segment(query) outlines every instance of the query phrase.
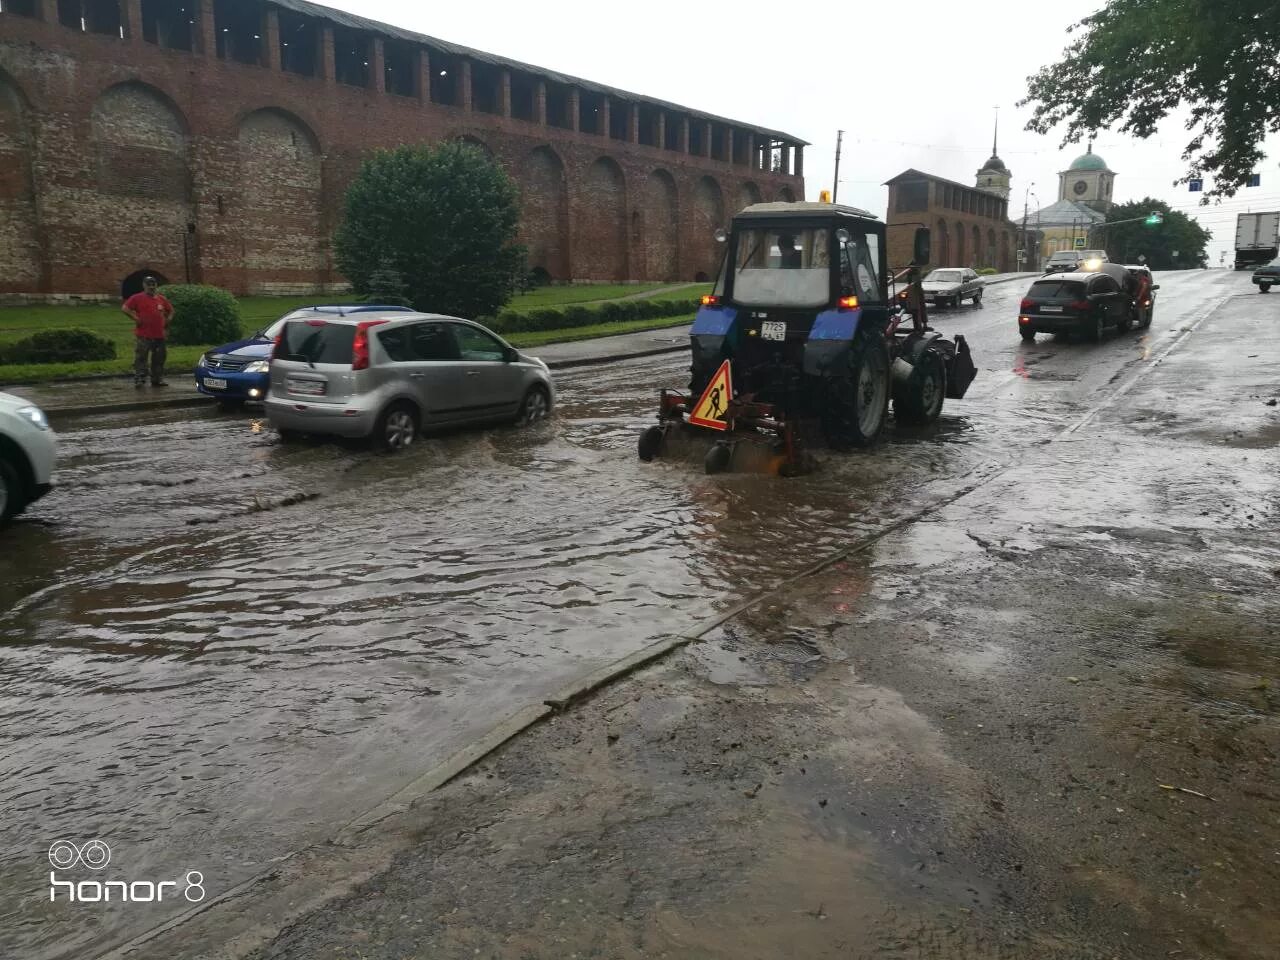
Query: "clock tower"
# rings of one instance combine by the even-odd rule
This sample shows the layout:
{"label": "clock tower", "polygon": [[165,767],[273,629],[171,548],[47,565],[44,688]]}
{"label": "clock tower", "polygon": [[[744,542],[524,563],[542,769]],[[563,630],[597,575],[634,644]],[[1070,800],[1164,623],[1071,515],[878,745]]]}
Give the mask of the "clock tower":
{"label": "clock tower", "polygon": [[1075,159],[1066,171],[1060,172],[1059,200],[1069,200],[1085,204],[1103,214],[1107,213],[1114,204],[1113,190],[1115,175],[1100,156],[1092,152],[1092,141],[1086,152]]}

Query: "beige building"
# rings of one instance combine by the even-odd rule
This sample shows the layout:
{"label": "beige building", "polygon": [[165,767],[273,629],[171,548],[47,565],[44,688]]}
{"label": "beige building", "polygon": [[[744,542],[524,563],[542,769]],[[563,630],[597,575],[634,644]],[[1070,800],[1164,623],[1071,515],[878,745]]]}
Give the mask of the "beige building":
{"label": "beige building", "polygon": [[1029,215],[1026,228],[1034,249],[1038,239],[1039,261],[1040,266],[1057,251],[1095,246],[1090,239],[1093,228],[1104,221],[1107,213],[1114,204],[1113,194],[1115,174],[1098,154],[1093,153],[1091,142],[1086,152],[1074,159],[1067,169],[1059,173],[1059,195],[1056,202]]}

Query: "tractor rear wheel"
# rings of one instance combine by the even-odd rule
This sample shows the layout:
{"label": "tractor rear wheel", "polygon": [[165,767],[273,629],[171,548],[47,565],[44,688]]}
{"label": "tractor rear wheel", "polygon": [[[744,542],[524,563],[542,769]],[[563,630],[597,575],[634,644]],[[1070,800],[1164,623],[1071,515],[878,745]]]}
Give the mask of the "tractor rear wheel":
{"label": "tractor rear wheel", "polygon": [[847,367],[837,375],[822,378],[823,398],[820,409],[820,422],[828,444],[836,449],[871,445],[882,431],[887,416],[890,393],[890,366],[888,350],[882,336],[872,326],[860,326],[855,333],[848,356]]}
{"label": "tractor rear wheel", "polygon": [[927,424],[935,422],[941,414],[946,390],[946,370],[944,360],[935,350],[925,350],[919,356],[906,383],[894,386],[894,416],[900,423]]}

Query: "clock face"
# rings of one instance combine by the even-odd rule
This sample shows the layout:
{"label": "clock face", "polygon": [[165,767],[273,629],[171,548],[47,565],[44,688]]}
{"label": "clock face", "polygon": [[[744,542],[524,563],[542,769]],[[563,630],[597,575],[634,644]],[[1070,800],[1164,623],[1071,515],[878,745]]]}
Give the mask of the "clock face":
{"label": "clock face", "polygon": [[1077,195],[1083,195],[1088,189],[1086,181],[1081,180],[1077,180],[1073,186],[1073,192]]}

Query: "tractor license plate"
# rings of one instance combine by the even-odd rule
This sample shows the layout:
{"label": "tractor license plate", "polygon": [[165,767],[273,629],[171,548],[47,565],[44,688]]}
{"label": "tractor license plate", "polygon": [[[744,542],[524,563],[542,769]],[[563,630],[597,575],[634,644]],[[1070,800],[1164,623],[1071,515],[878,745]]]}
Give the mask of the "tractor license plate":
{"label": "tractor license plate", "polygon": [[766,321],[761,324],[760,334],[762,339],[774,341],[786,341],[787,326],[784,321]]}
{"label": "tractor license plate", "polygon": [[206,377],[201,380],[205,388],[222,390],[227,388],[228,382],[224,379]]}
{"label": "tractor license plate", "polygon": [[1060,306],[1051,306],[1045,305],[1040,308],[1042,313],[1062,313],[1064,309]]}

